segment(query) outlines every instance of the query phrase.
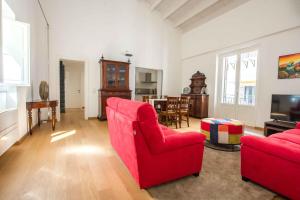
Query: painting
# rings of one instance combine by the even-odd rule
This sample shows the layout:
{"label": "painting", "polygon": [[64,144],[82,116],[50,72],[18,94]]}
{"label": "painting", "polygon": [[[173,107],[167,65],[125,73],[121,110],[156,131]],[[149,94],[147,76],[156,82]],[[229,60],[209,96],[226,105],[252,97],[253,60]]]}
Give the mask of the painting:
{"label": "painting", "polygon": [[278,69],[279,67],[278,75],[278,79],[285,79],[300,78],[300,53],[298,53],[294,54],[281,56],[279,58],[279,64]]}

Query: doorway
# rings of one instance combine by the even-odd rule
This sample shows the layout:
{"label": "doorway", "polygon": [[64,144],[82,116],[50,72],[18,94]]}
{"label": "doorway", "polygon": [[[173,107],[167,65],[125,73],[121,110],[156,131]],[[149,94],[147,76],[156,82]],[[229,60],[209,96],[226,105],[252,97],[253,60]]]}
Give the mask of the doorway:
{"label": "doorway", "polygon": [[163,70],[146,68],[136,67],[135,76],[135,100],[142,101],[144,95],[145,96],[155,96],[159,97],[162,96],[163,78]]}
{"label": "doorway", "polygon": [[74,110],[74,109],[84,111],[85,107],[85,79],[84,81],[85,73],[85,63],[82,61],[69,60],[65,59],[61,59],[60,62],[60,112],[63,113]]}
{"label": "doorway", "polygon": [[255,126],[256,117],[257,87],[258,49],[253,48],[251,49],[245,49],[225,54],[219,57],[218,72],[218,89],[217,87],[218,94],[216,106],[216,112],[218,117],[238,119],[251,126]]}

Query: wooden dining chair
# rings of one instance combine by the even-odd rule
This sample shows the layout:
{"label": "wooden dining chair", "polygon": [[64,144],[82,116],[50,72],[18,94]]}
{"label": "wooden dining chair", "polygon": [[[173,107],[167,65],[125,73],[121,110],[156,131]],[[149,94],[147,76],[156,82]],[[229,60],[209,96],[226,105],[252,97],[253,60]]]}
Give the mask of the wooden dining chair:
{"label": "wooden dining chair", "polygon": [[[177,126],[179,120],[178,117],[178,109],[179,97],[168,97],[167,100],[166,106],[166,110],[161,111],[159,114],[160,121],[165,123],[163,124],[167,125],[165,126],[172,125],[174,122],[177,130],[178,126],[178,124]],[[163,121],[163,117],[165,120]]]}
{"label": "wooden dining chair", "polygon": [[153,95],[149,98],[154,99],[158,99],[158,97],[159,96]]}
{"label": "wooden dining chair", "polygon": [[149,103],[149,96],[142,96],[142,101],[145,102]]}
{"label": "wooden dining chair", "polygon": [[[179,103],[178,111],[179,125],[180,129],[181,127],[182,121],[186,121],[189,128],[189,115],[190,101],[190,97],[182,96],[181,97]],[[182,118],[185,117],[185,119]]]}

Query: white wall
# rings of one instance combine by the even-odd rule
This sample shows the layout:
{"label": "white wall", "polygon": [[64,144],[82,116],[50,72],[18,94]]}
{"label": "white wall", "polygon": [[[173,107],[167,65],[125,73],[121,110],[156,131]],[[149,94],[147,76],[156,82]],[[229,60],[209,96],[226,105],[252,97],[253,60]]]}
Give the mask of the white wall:
{"label": "white wall", "polygon": [[250,1],[211,21],[189,32],[185,33],[182,37],[182,57],[187,58],[199,55],[199,54],[234,45],[280,31],[300,25],[299,11],[300,7],[300,0],[250,0]]}
{"label": "white wall", "polygon": [[247,3],[187,33],[182,36],[182,87],[188,86],[190,76],[198,70],[206,74],[207,78],[208,91],[210,95],[209,115],[214,117],[215,113],[214,105],[216,74],[216,59],[219,54],[246,47],[255,46],[259,47],[259,61],[258,65],[259,69],[258,83],[258,92],[257,90],[258,100],[256,110],[256,120],[255,125],[263,128],[263,122],[269,120],[270,110],[271,94],[275,93],[284,94],[300,94],[300,88],[296,86],[300,84],[300,79],[286,80],[277,80],[278,64],[278,57],[282,55],[300,52],[300,42],[299,38],[300,34],[300,1],[296,0],[252,0]]}
{"label": "white wall", "polygon": [[[47,57],[47,27],[42,15],[41,11],[36,0],[29,0],[25,1],[15,0],[5,0],[14,12],[16,16],[16,20],[28,23],[30,24],[30,43],[31,49],[30,53],[31,55],[30,62],[31,72],[30,74],[32,82],[33,88],[33,99],[39,99],[38,90],[39,83],[42,79],[48,81],[48,69],[47,65],[48,61]],[[4,152],[8,148],[12,145],[23,136],[27,133],[27,125],[26,100],[31,100],[31,88],[26,86],[17,88],[18,102],[17,110],[0,113],[2,128],[8,128],[12,122],[10,119],[4,116],[14,116],[13,122],[17,124],[15,128],[5,135],[3,140],[1,140],[0,150],[0,154]],[[35,125],[37,121],[36,118],[36,111],[33,115],[33,124]]]}
{"label": "white wall", "polygon": [[59,59],[83,60],[87,64],[88,82],[88,117],[96,117],[98,110],[98,89],[100,89],[100,68],[98,62],[102,53],[106,59],[128,61],[124,54],[126,50],[134,54],[130,67],[130,89],[134,91],[135,73],[134,67],[145,67],[163,69],[165,75],[172,71],[175,75],[169,77],[165,76],[164,83],[164,94],[177,95],[181,92],[181,83],[178,79],[180,76],[180,33],[175,30],[158,16],[155,12],[151,12],[148,6],[144,2],[137,0],[91,0],[87,2],[80,0],[52,0],[50,1],[42,0],[50,26],[50,74],[51,78],[50,83],[50,98],[59,98],[58,73]]}

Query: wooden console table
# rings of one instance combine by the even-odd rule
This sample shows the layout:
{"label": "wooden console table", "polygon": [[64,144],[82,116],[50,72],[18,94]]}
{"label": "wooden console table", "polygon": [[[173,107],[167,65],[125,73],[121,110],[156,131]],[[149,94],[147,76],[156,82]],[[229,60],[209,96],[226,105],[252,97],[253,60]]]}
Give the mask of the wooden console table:
{"label": "wooden console table", "polygon": [[277,121],[267,121],[269,122],[265,122],[264,133],[265,136],[269,136],[269,135],[282,132],[286,130],[293,129],[294,129],[296,125],[292,123]]}
{"label": "wooden console table", "polygon": [[48,101],[36,101],[26,102],[26,108],[28,113],[28,117],[29,131],[31,136],[32,134],[32,109],[38,109],[38,124],[40,127],[40,109],[42,108],[46,108],[51,107],[52,113],[52,130],[55,130],[56,116],[56,108],[58,104],[58,101],[56,100],[50,100]]}

